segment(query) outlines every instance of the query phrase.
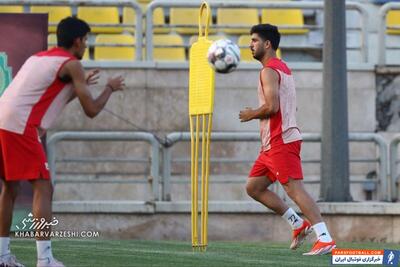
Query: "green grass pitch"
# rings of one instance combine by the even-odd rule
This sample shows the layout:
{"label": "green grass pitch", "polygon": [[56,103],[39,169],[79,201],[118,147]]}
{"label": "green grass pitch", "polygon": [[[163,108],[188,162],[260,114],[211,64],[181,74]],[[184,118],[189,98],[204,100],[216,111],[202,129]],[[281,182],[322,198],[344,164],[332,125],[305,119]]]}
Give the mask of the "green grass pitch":
{"label": "green grass pitch", "polygon": [[[263,242],[221,242],[211,241],[206,252],[193,252],[189,242],[175,241],[149,241],[127,240],[88,240],[64,239],[62,240],[53,240],[53,254],[68,267],[118,267],[122,266],[149,267],[217,267],[294,266],[331,266],[331,255],[317,256],[302,256],[302,253],[308,251],[311,247],[311,243],[305,244],[295,252],[289,249],[289,243]],[[28,267],[36,265],[36,246],[34,240],[26,240],[14,239],[11,243],[12,253],[16,255],[19,260]],[[400,244],[368,243],[338,243],[338,247],[343,248],[376,249],[400,249]]]}

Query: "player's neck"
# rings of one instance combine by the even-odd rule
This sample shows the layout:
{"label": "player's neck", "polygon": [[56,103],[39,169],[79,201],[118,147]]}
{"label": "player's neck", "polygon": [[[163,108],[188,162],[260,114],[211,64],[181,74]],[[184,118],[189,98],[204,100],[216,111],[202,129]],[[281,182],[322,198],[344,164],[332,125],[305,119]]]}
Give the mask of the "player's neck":
{"label": "player's neck", "polygon": [[74,52],[73,47],[69,48],[61,47],[58,48],[62,49],[72,55],[74,55]]}
{"label": "player's neck", "polygon": [[261,61],[262,65],[265,66],[266,66],[269,61],[273,58],[274,58],[278,57],[276,56],[276,52],[274,51],[270,51],[266,52],[262,60]]}

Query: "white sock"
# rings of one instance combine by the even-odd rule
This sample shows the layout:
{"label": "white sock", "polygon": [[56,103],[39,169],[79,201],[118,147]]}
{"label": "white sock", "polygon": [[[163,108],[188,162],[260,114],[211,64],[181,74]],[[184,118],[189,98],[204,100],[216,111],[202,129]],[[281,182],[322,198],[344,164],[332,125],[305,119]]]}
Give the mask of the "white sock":
{"label": "white sock", "polygon": [[303,224],[303,219],[299,216],[298,215],[292,208],[288,208],[288,209],[282,216],[282,218],[286,220],[292,228],[292,229],[296,229],[302,226]]}
{"label": "white sock", "polygon": [[53,260],[52,250],[51,245],[51,241],[49,240],[39,240],[41,241],[36,241],[37,249],[37,259],[40,260],[47,259],[47,257],[50,261]]}
{"label": "white sock", "polygon": [[8,237],[0,237],[0,257],[5,255],[10,254],[10,238]]}
{"label": "white sock", "polygon": [[332,239],[331,235],[330,235],[326,225],[324,222],[320,222],[312,226],[312,227],[316,234],[318,240],[324,242],[331,242],[332,240]]}

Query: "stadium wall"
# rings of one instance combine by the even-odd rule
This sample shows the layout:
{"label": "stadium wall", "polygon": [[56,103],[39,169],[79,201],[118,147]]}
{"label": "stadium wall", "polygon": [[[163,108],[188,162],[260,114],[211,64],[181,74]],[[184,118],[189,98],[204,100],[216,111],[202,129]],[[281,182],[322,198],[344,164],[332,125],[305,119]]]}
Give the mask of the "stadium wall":
{"label": "stadium wall", "polygon": [[[190,240],[190,213],[186,207],[179,212],[166,212],[161,207],[159,212],[155,211],[158,207],[157,203],[151,208],[137,212],[125,212],[121,209],[104,212],[110,204],[99,204],[96,212],[84,213],[84,205],[68,203],[70,212],[63,212],[65,204],[56,203],[54,208],[59,211],[54,214],[60,223],[53,229],[58,230],[91,231],[99,231],[100,238],[123,239],[177,240]],[[369,203],[318,203],[319,207],[331,233],[335,238],[337,242],[365,241],[372,242],[400,243],[400,207],[389,203],[383,203],[371,202]],[[281,217],[272,213],[264,208],[245,212],[219,212],[214,207],[218,205],[211,204],[209,218],[209,240],[242,241],[273,241],[288,242],[292,236],[288,225],[284,223]]]}

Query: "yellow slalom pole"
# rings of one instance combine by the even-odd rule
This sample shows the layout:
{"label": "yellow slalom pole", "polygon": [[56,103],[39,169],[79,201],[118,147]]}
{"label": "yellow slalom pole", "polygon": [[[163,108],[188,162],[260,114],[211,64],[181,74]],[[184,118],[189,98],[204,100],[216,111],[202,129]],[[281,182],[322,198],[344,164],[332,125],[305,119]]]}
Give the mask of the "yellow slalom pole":
{"label": "yellow slalom pole", "polygon": [[197,231],[195,231],[196,228],[197,214],[195,213],[196,207],[195,191],[197,190],[196,186],[195,169],[195,141],[194,137],[193,120],[193,116],[190,116],[190,122],[191,144],[191,206],[192,204],[191,213],[191,218],[192,240],[192,247],[195,247],[197,244]]}
{"label": "yellow slalom pole", "polygon": [[205,198],[206,190],[206,158],[206,115],[203,114],[202,117],[203,121],[202,126],[202,161],[201,168],[202,166],[201,173],[201,248],[204,249],[206,245],[205,240],[205,234],[204,236],[206,224],[205,222],[206,216],[206,205],[207,199]]}
{"label": "yellow slalom pole", "polygon": [[195,140],[195,152],[194,167],[194,191],[193,195],[194,203],[193,209],[192,211],[195,215],[193,228],[195,240],[195,246],[199,246],[198,237],[198,185],[199,181],[198,176],[199,176],[198,169],[199,141],[199,134],[200,136],[199,130],[200,128],[199,115],[196,115]]}
{"label": "yellow slalom pole", "polygon": [[204,205],[204,214],[205,212],[204,221],[204,228],[203,232],[204,238],[203,245],[207,246],[208,244],[208,203],[209,183],[209,171],[210,151],[210,140],[211,136],[212,118],[212,114],[209,114],[208,117],[207,137],[206,140],[206,152],[205,183],[205,191],[204,198],[206,201]]}

